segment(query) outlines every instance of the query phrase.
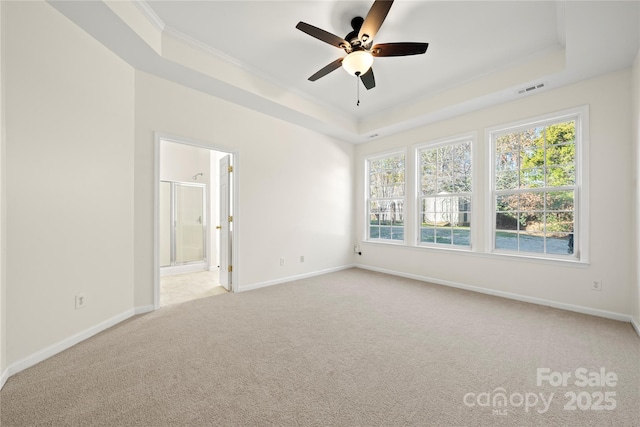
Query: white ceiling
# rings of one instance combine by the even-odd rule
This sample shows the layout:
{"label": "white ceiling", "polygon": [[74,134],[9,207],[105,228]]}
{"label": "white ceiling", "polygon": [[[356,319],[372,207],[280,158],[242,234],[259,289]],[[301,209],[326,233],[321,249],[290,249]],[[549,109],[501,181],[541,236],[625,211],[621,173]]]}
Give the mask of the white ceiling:
{"label": "white ceiling", "polygon": [[377,86],[368,93],[362,93],[362,104],[357,108],[355,79],[340,69],[315,82],[307,81],[308,77],[333,60],[345,56],[343,51],[309,36],[294,27],[300,20],[343,37],[351,31],[350,20],[356,16],[365,16],[373,1],[349,2],[318,1],[312,2],[201,2],[146,1],[166,25],[206,44],[272,79],[354,116],[362,117],[385,110],[391,106],[425,95],[497,69],[505,62],[511,63],[532,54],[558,45],[555,3],[505,2],[434,2],[396,1],[374,42],[418,41],[431,43],[426,55],[397,58],[378,58],[374,65]]}
{"label": "white ceiling", "polygon": [[[356,80],[340,68],[315,82],[307,81],[309,76],[345,53],[298,30],[294,26],[301,20],[342,37],[351,31],[350,20],[356,16],[365,16],[374,1],[185,1],[147,0],[130,3],[162,36],[163,50],[152,51],[139,26],[122,4],[55,1],[51,4],[134,66],[263,112],[353,142],[362,142],[374,134],[387,135],[422,124],[518,97],[517,90],[542,81],[545,90],[630,66],[640,47],[640,10],[638,1],[561,1],[395,1],[374,43],[413,41],[430,43],[426,54],[407,57],[376,58],[374,65],[376,87],[369,92],[360,84],[360,106],[356,106]],[[169,38],[192,46],[237,70],[236,74],[249,73],[250,79],[227,78],[188,62],[163,54]]]}

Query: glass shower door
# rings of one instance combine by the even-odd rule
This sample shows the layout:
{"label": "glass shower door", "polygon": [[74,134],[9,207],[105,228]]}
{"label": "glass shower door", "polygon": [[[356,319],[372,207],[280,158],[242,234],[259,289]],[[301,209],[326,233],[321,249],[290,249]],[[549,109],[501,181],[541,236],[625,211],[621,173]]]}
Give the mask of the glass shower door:
{"label": "glass shower door", "polygon": [[159,261],[161,267],[169,267],[179,265],[206,261],[207,254],[206,249],[206,186],[202,184],[195,184],[170,181],[160,181],[159,232]]}
{"label": "glass shower door", "polygon": [[175,235],[174,239],[175,243],[175,263],[178,264],[201,261],[205,259],[205,219],[204,204],[204,186],[174,183],[175,195],[175,227],[174,231]]}

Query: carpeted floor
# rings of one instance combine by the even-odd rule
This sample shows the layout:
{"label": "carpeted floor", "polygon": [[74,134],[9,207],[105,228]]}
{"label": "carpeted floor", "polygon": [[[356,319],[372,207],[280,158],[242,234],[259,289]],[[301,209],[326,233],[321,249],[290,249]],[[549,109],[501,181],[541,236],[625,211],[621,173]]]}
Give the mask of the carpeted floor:
{"label": "carpeted floor", "polygon": [[[0,423],[3,427],[41,425],[64,426],[162,426],[167,425],[210,426],[405,426],[515,425],[640,426],[640,340],[629,324],[533,305],[357,269],[352,269],[244,293],[215,296],[172,306],[128,320],[64,352],[10,378],[0,393]],[[554,383],[564,372],[570,373],[565,385]],[[594,385],[581,386],[585,376]],[[538,369],[544,374],[538,383]]]}

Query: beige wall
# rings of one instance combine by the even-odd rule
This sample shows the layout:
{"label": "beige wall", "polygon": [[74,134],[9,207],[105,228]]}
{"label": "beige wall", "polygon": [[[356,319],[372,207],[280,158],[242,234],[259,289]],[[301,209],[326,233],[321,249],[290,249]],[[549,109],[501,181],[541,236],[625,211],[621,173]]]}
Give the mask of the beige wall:
{"label": "beige wall", "polygon": [[6,169],[5,136],[5,109],[4,68],[4,27],[3,18],[4,20],[3,2],[0,2],[0,386],[1,388],[5,379],[3,376],[6,366],[6,272],[5,264],[6,256],[5,238],[6,232],[6,206],[5,199],[6,193],[5,186],[6,182],[4,174]]}
{"label": "beige wall", "polygon": [[[167,141],[161,142],[160,157],[160,180],[200,183],[208,183],[211,177],[210,166],[211,168],[210,151],[205,149],[189,145],[174,143]],[[200,172],[204,174],[196,179],[192,179],[194,175]]]}
{"label": "beige wall", "polygon": [[[238,230],[234,238],[239,248],[239,259],[233,262],[238,271],[240,288],[351,264],[352,260],[353,177],[353,146],[156,77],[142,72],[136,72],[135,216],[136,264],[136,306],[144,306],[153,303],[153,188],[154,130],[199,141],[214,148],[239,152],[236,161],[239,184],[237,191],[240,209],[236,214]],[[279,258],[285,256],[286,266],[280,267]],[[305,263],[299,263],[299,256],[305,256]]]}
{"label": "beige wall", "polygon": [[[61,341],[133,309],[133,145],[134,123],[134,70],[45,2],[3,2],[5,34],[3,57],[5,62],[6,134],[7,223],[6,242],[7,255],[6,364],[10,365]],[[75,294],[86,293],[88,303],[85,308],[75,310]]]}
{"label": "beige wall", "polygon": [[[358,146],[356,158],[356,238],[362,241],[364,226],[363,173],[364,159],[366,155],[399,147],[409,147],[410,152],[412,145],[467,132],[477,132],[480,157],[474,164],[481,178],[476,184],[480,202],[473,212],[480,226],[484,226],[484,207],[482,202],[485,196],[487,173],[485,162],[485,128],[588,104],[590,108],[590,259],[590,265],[583,267],[570,266],[559,263],[542,263],[477,254],[403,247],[392,247],[381,244],[363,244],[359,264],[497,291],[628,315],[633,311],[630,296],[632,292],[632,235],[629,231],[633,224],[631,138],[631,74],[629,69],[595,79],[526,97],[519,100],[451,119],[363,145]],[[596,292],[589,289],[591,279],[601,279],[604,283],[604,291]]]}

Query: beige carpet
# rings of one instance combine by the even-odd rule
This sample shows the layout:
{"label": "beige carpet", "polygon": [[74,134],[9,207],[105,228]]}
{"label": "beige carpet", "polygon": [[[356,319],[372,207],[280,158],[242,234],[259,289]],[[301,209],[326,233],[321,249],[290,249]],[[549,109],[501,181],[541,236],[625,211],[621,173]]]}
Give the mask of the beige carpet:
{"label": "beige carpet", "polygon": [[[9,379],[0,395],[1,425],[146,426],[405,426],[513,425],[640,426],[640,340],[628,324],[355,269],[350,270],[243,293],[222,295],[171,306],[131,319]],[[538,369],[571,373],[566,385],[537,384],[536,375]],[[582,368],[594,374],[604,368],[609,385],[577,386]],[[618,378],[613,386],[611,372]]]}

